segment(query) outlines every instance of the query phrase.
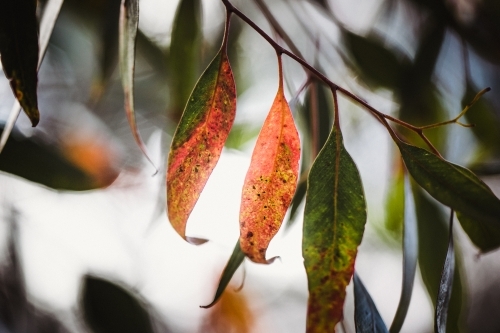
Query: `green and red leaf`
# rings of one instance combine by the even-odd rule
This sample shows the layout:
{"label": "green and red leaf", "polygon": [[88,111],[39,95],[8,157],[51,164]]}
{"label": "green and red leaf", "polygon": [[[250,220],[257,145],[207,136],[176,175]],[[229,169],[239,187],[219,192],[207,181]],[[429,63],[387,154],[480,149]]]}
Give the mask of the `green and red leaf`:
{"label": "green and red leaf", "polygon": [[180,236],[186,239],[185,232],[187,220],[220,156],[221,152],[234,120],[236,108],[236,91],[233,74],[228,60],[224,41],[222,47],[198,81],[189,99],[172,141],[168,160],[167,181],[167,198],[168,216],[172,225]]}
{"label": "green and red leaf", "polygon": [[326,143],[313,164],[308,178],[303,231],[303,255],[308,281],[309,294],[307,320],[307,333],[334,332],[335,325],[342,319],[343,308],[346,292],[346,288],[354,272],[354,265],[358,247],[361,242],[367,217],[365,199],[361,179],[358,171],[354,162],[343,146],[342,134],[335,125]]}
{"label": "green and red leaf", "polygon": [[13,92],[23,109],[30,119],[33,126],[38,124],[40,115],[39,114],[37,98],[37,70],[39,54],[38,35],[38,27],[36,13],[37,1],[33,0],[4,0],[0,6],[0,51],[3,70],[10,83]]}
{"label": "green and red leaf", "polygon": [[242,201],[240,209],[240,244],[242,250],[248,258],[257,263],[270,263],[266,259],[266,251],[271,240],[279,229],[296,190],[298,177],[300,153],[300,141],[291,111],[284,95],[281,71],[280,72],[280,86],[270,111],[264,123],[253,152],[250,166],[245,179],[242,194]]}

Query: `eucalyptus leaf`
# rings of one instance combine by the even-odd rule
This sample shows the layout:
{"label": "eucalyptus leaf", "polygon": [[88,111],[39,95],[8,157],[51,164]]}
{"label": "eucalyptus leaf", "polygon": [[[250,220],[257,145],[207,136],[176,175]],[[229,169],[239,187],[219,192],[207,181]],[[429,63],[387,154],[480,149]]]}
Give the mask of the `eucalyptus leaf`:
{"label": "eucalyptus leaf", "polygon": [[356,333],[386,333],[388,332],[387,328],[380,315],[370,295],[358,275],[355,272],[353,277],[354,291],[355,310],[354,316],[356,329]]}

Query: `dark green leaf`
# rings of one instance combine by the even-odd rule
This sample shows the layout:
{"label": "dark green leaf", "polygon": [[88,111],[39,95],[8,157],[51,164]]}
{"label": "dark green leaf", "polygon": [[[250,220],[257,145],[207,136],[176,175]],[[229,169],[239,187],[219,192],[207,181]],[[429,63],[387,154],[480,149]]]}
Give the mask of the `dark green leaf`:
{"label": "dark green leaf", "polygon": [[124,287],[104,279],[87,275],[84,277],[83,286],[81,294],[81,305],[86,323],[96,333],[153,333],[151,319],[145,303],[132,291]]}
{"label": "dark green leaf", "polygon": [[202,30],[202,4],[200,0],[180,0],[176,13],[172,30],[170,49],[171,97],[172,95],[171,112],[174,119],[179,119],[199,75],[199,68],[200,64],[199,59],[201,52]]}
{"label": "dark green leaf", "polygon": [[37,93],[37,68],[39,55],[38,34],[38,27],[36,15],[36,0],[3,0],[0,6],[0,51],[3,70],[9,81],[14,94],[27,115],[30,119],[33,127],[37,125],[40,117],[38,108]]}
{"label": "dark green leaf", "polygon": [[[446,224],[446,219],[434,200],[424,193],[420,186],[413,186],[418,220],[419,244],[419,266],[423,282],[432,301],[435,309],[438,294],[440,277],[446,256],[448,243],[448,232]],[[447,333],[454,333],[462,331],[460,316],[462,305],[462,289],[461,280],[459,272],[460,266],[457,265],[455,271],[453,282],[453,289],[448,316],[447,329]]]}
{"label": "dark green leaf", "polygon": [[355,312],[354,316],[356,329],[356,333],[387,333],[388,331],[370,295],[358,275],[354,273],[353,281],[354,287]]}
{"label": "dark green leaf", "polygon": [[230,281],[232,277],[245,258],[245,254],[241,250],[239,239],[236,244],[232,254],[222,273],[216,293],[212,302],[205,306],[199,306],[202,308],[209,308],[216,304],[218,300],[219,300]]}
{"label": "dark green leaf", "polygon": [[347,47],[359,69],[363,79],[370,85],[375,87],[380,86],[391,89],[395,89],[398,85],[403,69],[403,65],[402,56],[398,57],[394,52],[389,50],[383,46],[380,39],[373,36],[363,37],[355,34],[343,28],[342,32]]}
{"label": "dark green leaf", "polygon": [[[89,174],[67,159],[63,153],[42,140],[36,138],[35,136],[28,138],[19,133],[14,131],[5,146],[3,151],[0,155],[0,171],[6,172],[46,186],[55,189],[60,190],[81,191],[94,189],[108,186],[115,180],[118,175],[118,171],[111,168],[107,169],[108,174],[102,174],[102,178],[98,179]],[[0,131],[3,131],[3,126],[0,126]]]}
{"label": "dark green leaf", "polygon": [[452,291],[455,266],[455,258],[453,240],[453,210],[451,210],[450,219],[448,248],[440,282],[438,295],[436,303],[435,320],[435,333],[446,333],[446,328],[448,312]]}
{"label": "dark green leaf", "polygon": [[296,216],[298,208],[305,196],[307,188],[307,178],[302,176],[300,177],[295,193],[290,206],[290,214],[289,219],[286,225],[286,228],[290,228],[293,224],[296,219]]}
{"label": "dark green leaf", "polygon": [[470,171],[460,166],[451,163],[425,150],[399,141],[398,145],[405,163],[409,171],[418,184],[437,200],[455,210],[464,229],[475,244],[483,251],[489,251],[500,246],[500,226],[500,201],[493,193],[488,186]]}
{"label": "dark green leaf", "polygon": [[404,217],[403,240],[403,273],[402,290],[399,304],[392,324],[390,328],[390,333],[398,333],[401,329],[404,323],[411,299],[415,275],[417,266],[418,252],[418,239],[417,222],[415,208],[415,204],[410,184],[409,175],[405,172],[404,179]]}
{"label": "dark green leaf", "polygon": [[309,298],[307,320],[307,332],[333,332],[335,326],[342,317],[345,294],[345,289],[353,274],[357,248],[361,242],[366,221],[366,205],[360,176],[354,162],[343,146],[342,134],[334,126],[328,140],[316,159],[309,174],[305,209],[303,233],[303,255],[308,281]]}

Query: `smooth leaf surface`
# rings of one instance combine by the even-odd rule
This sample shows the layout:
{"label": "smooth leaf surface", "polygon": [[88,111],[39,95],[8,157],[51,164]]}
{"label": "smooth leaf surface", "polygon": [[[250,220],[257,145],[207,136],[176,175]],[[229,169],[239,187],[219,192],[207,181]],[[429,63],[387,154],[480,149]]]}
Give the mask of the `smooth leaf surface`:
{"label": "smooth leaf surface", "polygon": [[404,166],[401,158],[399,156],[395,166],[392,170],[391,180],[387,192],[385,200],[385,227],[386,229],[394,239],[400,240],[402,239],[404,219],[404,205],[405,199],[404,171],[403,173]]}
{"label": "smooth leaf surface", "polygon": [[356,329],[356,333],[387,333],[388,331],[370,295],[358,275],[355,272],[353,277],[354,291],[354,303],[355,301],[354,316]]}
{"label": "smooth leaf surface", "polygon": [[452,291],[455,265],[455,260],[453,238],[453,210],[451,210],[450,219],[448,248],[440,282],[438,295],[436,303],[435,322],[435,333],[446,333],[446,328],[448,312]]}
{"label": "smooth leaf surface", "polygon": [[231,280],[234,274],[244,260],[245,256],[241,249],[239,239],[236,244],[232,254],[228,262],[225,267],[220,279],[213,301],[209,304],[205,306],[199,306],[202,308],[209,308],[216,304],[222,295],[227,286]]}
{"label": "smooth leaf surface", "polygon": [[404,323],[410,304],[413,288],[415,275],[417,266],[418,252],[418,239],[417,220],[413,195],[410,182],[409,176],[406,172],[404,175],[404,216],[403,239],[403,275],[401,296],[395,316],[389,331],[392,333],[398,333],[401,329]]}
{"label": "smooth leaf surface", "polygon": [[4,0],[0,5],[0,51],[3,70],[10,83],[13,92],[20,104],[31,121],[33,127],[38,124],[40,117],[38,108],[37,91],[37,84],[38,80],[37,69],[39,53],[38,36],[38,27],[36,15],[37,2],[33,0]]}
{"label": "smooth leaf surface", "polygon": [[170,48],[169,66],[171,77],[172,114],[174,119],[178,119],[184,106],[187,102],[200,71],[200,64],[202,33],[202,2],[199,0],[180,0],[173,23]]}
{"label": "smooth leaf surface", "polygon": [[[419,243],[419,266],[421,275],[429,296],[433,303],[433,312],[435,312],[436,302],[438,295],[441,272],[444,265],[448,244],[448,230],[446,218],[435,200],[428,196],[418,185],[414,184],[413,188],[418,221]],[[463,332],[462,322],[460,317],[464,295],[463,296],[460,272],[460,265],[456,265],[453,283],[453,288],[448,315],[447,330],[448,333]]]}
{"label": "smooth leaf surface", "polygon": [[88,275],[84,277],[81,297],[81,305],[86,323],[96,333],[153,333],[153,328],[150,316],[145,304],[135,293],[130,290],[110,281],[96,277]]}
{"label": "smooth leaf surface", "polygon": [[[500,246],[500,237],[496,237],[500,232],[500,201],[493,193],[488,186],[470,171],[464,168],[449,162],[425,150],[399,141],[398,145],[406,166],[416,182],[438,201],[455,210],[464,229],[475,244],[483,251],[488,251]],[[493,232],[493,235],[488,236],[488,231]]]}
{"label": "smooth leaf surface", "polygon": [[134,105],[134,79],[135,57],[135,49],[139,18],[139,0],[122,0],[120,9],[119,30],[119,59],[120,69],[125,98],[125,109],[127,117],[132,133],[137,144],[149,161],[153,164],[148,154],[146,146],[143,141],[138,130],[136,121]]}
{"label": "smooth leaf surface", "polygon": [[314,163],[309,174],[305,208],[302,249],[308,281],[309,294],[307,320],[307,333],[334,332],[335,325],[341,320],[346,291],[345,290],[353,274],[357,249],[362,239],[367,216],[365,199],[361,179],[358,171],[354,162],[343,146],[342,134],[334,126],[329,138]]}
{"label": "smooth leaf surface", "polygon": [[187,220],[220,156],[221,152],[234,120],[236,108],[236,90],[232,71],[223,46],[214,59],[200,78],[188,101],[182,117],[172,140],[168,161],[167,178],[167,198],[168,216],[172,225],[181,237],[186,238],[185,233]]}
{"label": "smooth leaf surface", "polygon": [[300,154],[300,142],[291,111],[284,95],[282,83],[279,88],[272,106],[259,135],[252,156],[250,166],[247,172],[243,187],[240,211],[240,242],[242,250],[248,258],[257,263],[269,263],[266,259],[266,251],[271,240],[278,231],[283,221],[286,212],[291,202],[297,186]]}

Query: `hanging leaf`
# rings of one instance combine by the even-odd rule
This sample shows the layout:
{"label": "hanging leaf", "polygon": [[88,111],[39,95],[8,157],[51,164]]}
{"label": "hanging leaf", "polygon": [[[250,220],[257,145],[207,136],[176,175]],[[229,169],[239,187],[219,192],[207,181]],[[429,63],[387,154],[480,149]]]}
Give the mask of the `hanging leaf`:
{"label": "hanging leaf", "polygon": [[[181,237],[186,238],[185,231],[187,220],[220,156],[221,152],[234,120],[236,108],[236,89],[233,76],[226,52],[227,32],[222,47],[200,78],[193,91],[172,140],[168,161],[167,178],[167,198],[168,216],[172,225]],[[227,21],[226,32],[229,23]]]}
{"label": "hanging leaf", "polygon": [[[448,232],[446,224],[446,220],[438,206],[436,201],[424,193],[420,187],[414,184],[413,188],[418,221],[419,243],[419,266],[422,278],[435,309],[438,295],[440,278],[446,255],[448,244],[447,238]],[[463,331],[460,315],[462,308],[463,289],[459,272],[460,266],[457,264],[453,280],[453,290],[450,303],[447,325],[447,332],[452,333]],[[427,245],[432,243],[432,248]]]}
{"label": "hanging leaf", "polygon": [[232,254],[228,262],[225,267],[220,279],[213,301],[209,304],[205,306],[199,306],[202,308],[209,308],[216,304],[218,300],[219,300],[230,281],[231,281],[232,277],[243,261],[245,256],[241,249],[239,239],[236,244]]}
{"label": "hanging leaf", "polygon": [[125,98],[125,109],[127,117],[132,133],[137,144],[149,161],[154,165],[147,151],[147,148],[142,139],[138,130],[135,116],[134,103],[134,78],[135,56],[135,48],[139,17],[139,0],[123,0],[120,8],[119,33],[119,57],[120,69]]}
{"label": "hanging leaf", "polygon": [[301,179],[299,179],[297,187],[293,198],[290,207],[291,207],[290,212],[290,214],[286,228],[290,228],[293,224],[295,222],[298,209],[299,206],[302,202],[306,194],[307,186],[307,174],[305,178],[301,177]]}
{"label": "hanging leaf", "polygon": [[87,275],[84,278],[81,296],[81,305],[86,323],[96,333],[153,333],[153,329],[150,316],[145,304],[131,291],[119,285],[104,279]]}
{"label": "hanging leaf", "polygon": [[353,277],[354,291],[355,310],[354,316],[356,329],[356,333],[387,333],[388,331],[370,295],[358,275],[355,272]]}
{"label": "hanging leaf", "polygon": [[418,235],[416,213],[414,200],[410,182],[409,175],[405,172],[404,179],[404,217],[403,240],[403,273],[402,290],[399,304],[392,324],[390,328],[390,333],[398,333],[401,329],[404,323],[411,299],[415,275],[417,266],[418,252]]}
{"label": "hanging leaf", "polygon": [[328,140],[316,159],[309,174],[304,218],[303,237],[303,250],[304,264],[307,272],[309,296],[307,320],[307,333],[334,332],[335,325],[341,320],[346,289],[354,270],[354,264],[357,252],[357,248],[361,242],[367,217],[365,200],[360,176],[354,162],[343,146],[342,133],[334,126]]}
{"label": "hanging leaf", "polygon": [[396,239],[401,240],[404,218],[404,203],[405,199],[404,190],[404,167],[402,159],[398,156],[395,166],[392,169],[391,181],[390,182],[385,200],[385,227],[392,237]]}
{"label": "hanging leaf", "polygon": [[435,333],[446,333],[446,328],[448,312],[452,291],[455,264],[455,260],[453,240],[453,210],[451,210],[450,219],[448,248],[440,282],[438,295],[436,303],[435,322]]}
{"label": "hanging leaf", "polygon": [[259,135],[252,156],[250,166],[247,172],[243,187],[240,211],[240,242],[242,251],[253,261],[259,263],[270,263],[266,259],[266,251],[271,240],[279,229],[295,192],[297,185],[300,154],[300,142],[291,111],[284,95],[280,61],[279,89],[272,106]]}
{"label": "hanging leaf", "polygon": [[13,92],[20,104],[31,121],[33,127],[37,125],[40,117],[38,108],[37,93],[37,68],[39,53],[38,37],[36,11],[37,2],[34,0],[4,0],[0,6],[0,51],[3,70],[10,83]]}
{"label": "hanging leaf", "polygon": [[492,250],[500,246],[500,201],[493,193],[488,186],[470,171],[457,165],[450,163],[423,149],[398,141],[398,145],[407,168],[417,183],[421,186],[433,197],[445,205],[457,211],[458,218],[466,232],[474,243],[484,252]]}
{"label": "hanging leaf", "polygon": [[194,85],[199,74],[202,34],[202,2],[199,0],[180,0],[173,23],[171,39],[169,61],[170,63],[171,85],[172,108],[171,112],[174,120],[179,119],[182,109],[187,102]]}

